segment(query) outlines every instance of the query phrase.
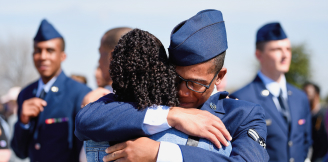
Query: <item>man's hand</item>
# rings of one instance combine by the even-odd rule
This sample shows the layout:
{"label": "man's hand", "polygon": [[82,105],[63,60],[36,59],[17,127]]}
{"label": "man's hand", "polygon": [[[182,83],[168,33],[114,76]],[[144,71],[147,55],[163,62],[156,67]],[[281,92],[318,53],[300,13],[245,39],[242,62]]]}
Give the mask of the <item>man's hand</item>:
{"label": "man's hand", "polygon": [[172,107],[169,112],[167,118],[168,124],[176,129],[189,135],[208,139],[219,148],[221,148],[221,143],[226,146],[230,145],[229,144],[226,139],[230,140],[231,142],[232,138],[222,121],[219,118],[207,111],[192,108],[188,108]]}
{"label": "man's hand", "polygon": [[111,161],[115,160],[117,162],[156,162],[157,158],[158,150],[159,150],[160,142],[155,141],[150,139],[146,137],[141,137],[136,139],[117,144],[106,149],[106,153],[110,154],[106,156],[103,159],[103,161]]}
{"label": "man's hand", "polygon": [[36,117],[40,114],[39,113],[43,111],[45,106],[47,105],[47,102],[39,98],[35,97],[24,101],[22,105],[22,112],[20,118],[22,123],[27,125],[32,117]]}
{"label": "man's hand", "polygon": [[98,89],[97,87],[97,89],[90,92],[85,96],[82,103],[82,107],[83,107],[91,102],[93,102],[97,100],[105,95],[108,95],[106,94],[110,93],[110,91],[104,88],[99,87]]}

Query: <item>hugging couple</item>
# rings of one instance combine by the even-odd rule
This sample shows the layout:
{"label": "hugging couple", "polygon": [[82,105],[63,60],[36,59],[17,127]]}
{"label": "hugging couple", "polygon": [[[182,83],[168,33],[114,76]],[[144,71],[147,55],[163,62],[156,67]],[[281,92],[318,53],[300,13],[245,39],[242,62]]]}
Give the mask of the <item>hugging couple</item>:
{"label": "hugging couple", "polygon": [[204,10],[189,19],[178,24],[172,31],[168,59],[165,50],[160,40],[148,32],[139,29],[135,29],[126,34],[120,39],[113,52],[110,67],[110,75],[113,81],[112,86],[115,91],[86,106],[77,114],[75,123],[76,127],[75,134],[79,139],[85,141],[85,148],[88,162],[101,161],[193,161],[268,161],[269,157],[264,146],[267,132],[264,116],[264,111],[261,106],[247,102],[227,98],[228,92],[215,92],[215,90],[228,70],[223,67],[227,46],[227,40],[225,27],[221,11],[216,10]]}

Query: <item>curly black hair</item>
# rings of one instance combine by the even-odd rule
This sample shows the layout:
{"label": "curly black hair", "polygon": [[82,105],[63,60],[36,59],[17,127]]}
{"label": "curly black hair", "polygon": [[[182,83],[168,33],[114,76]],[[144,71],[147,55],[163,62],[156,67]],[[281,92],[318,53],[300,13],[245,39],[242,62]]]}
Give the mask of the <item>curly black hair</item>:
{"label": "curly black hair", "polygon": [[177,93],[175,84],[176,74],[174,66],[169,63],[164,47],[160,41],[154,36],[148,32],[139,29],[135,29],[121,37],[112,54],[112,59],[110,65],[110,75],[113,81],[112,86],[116,96],[117,101],[132,102],[136,102],[139,110],[155,105],[161,105],[174,106],[178,105]]}

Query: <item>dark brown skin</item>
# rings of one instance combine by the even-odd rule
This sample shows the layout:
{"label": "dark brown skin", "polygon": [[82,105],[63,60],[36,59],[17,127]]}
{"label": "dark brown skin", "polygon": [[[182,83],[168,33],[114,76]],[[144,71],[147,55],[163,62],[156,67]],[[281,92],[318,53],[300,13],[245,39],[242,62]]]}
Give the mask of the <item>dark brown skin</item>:
{"label": "dark brown skin", "polygon": [[[38,42],[34,42],[34,47],[33,58],[34,64],[37,70],[40,75],[43,82],[45,84],[51,80],[54,77],[59,75],[61,71],[61,62],[65,60],[66,59],[66,55],[64,51],[62,51],[62,40],[59,38],[55,38],[47,41]],[[30,119],[30,118],[38,116],[41,111],[43,111],[43,107],[47,105],[46,101],[36,97],[32,98],[24,101],[22,107],[22,112],[20,117],[21,123],[25,124],[29,123]]]}
{"label": "dark brown skin", "polygon": [[[178,86],[179,100],[181,104],[180,107],[172,107],[168,114],[167,120],[169,125],[187,134],[208,139],[219,148],[221,148],[221,143],[227,147],[229,142],[225,139],[232,140],[232,138],[221,120],[207,111],[196,109],[195,108],[207,101],[211,94],[214,88],[214,85],[219,85],[227,70],[226,68],[222,68],[220,72],[211,85],[204,93],[195,92],[188,89],[184,81]],[[148,161],[156,162],[160,143],[145,137],[142,137],[135,140],[131,140],[109,147],[106,151],[110,155],[105,156],[103,160],[106,161],[110,161],[114,160],[117,162]],[[208,73],[213,66],[213,61],[214,60],[190,66],[177,66],[176,70],[179,75],[185,79],[189,79],[196,80],[203,84],[208,85],[214,77],[214,73]]]}
{"label": "dark brown skin", "polygon": [[39,113],[43,111],[45,106],[47,105],[46,101],[43,100],[39,98],[35,97],[24,101],[22,106],[21,121],[24,124],[28,124],[30,120],[30,118],[36,117],[40,114]]}
{"label": "dark brown skin", "polygon": [[[99,63],[99,67],[101,71],[104,81],[105,79],[106,85],[111,85],[112,83],[112,81],[109,74],[109,67],[113,49],[108,49],[102,45],[103,41],[104,38],[102,38],[100,47],[99,48],[99,52],[100,56],[98,61]],[[97,100],[107,94],[111,92],[110,91],[104,88],[100,87],[88,93],[84,98],[82,102],[82,107],[83,107],[89,103]]]}
{"label": "dark brown skin", "polygon": [[34,43],[34,47],[33,58],[34,64],[37,70],[40,75],[43,82],[45,84],[49,81],[55,76],[59,75],[61,71],[61,62],[65,60],[66,59],[66,55],[64,51],[62,51],[62,43],[61,39],[57,38],[52,39],[47,41],[37,42]]}

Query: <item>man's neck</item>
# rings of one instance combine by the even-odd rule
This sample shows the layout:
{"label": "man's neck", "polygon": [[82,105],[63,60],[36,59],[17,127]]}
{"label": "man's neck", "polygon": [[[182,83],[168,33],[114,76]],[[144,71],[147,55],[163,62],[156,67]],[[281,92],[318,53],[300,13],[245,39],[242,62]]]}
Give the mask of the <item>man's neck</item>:
{"label": "man's neck", "polygon": [[60,68],[57,72],[49,77],[41,76],[41,79],[44,84],[46,84],[53,78],[57,76],[61,73],[61,69]]}
{"label": "man's neck", "polygon": [[107,85],[112,86],[113,81],[111,80],[110,80]]}
{"label": "man's neck", "polygon": [[268,70],[262,69],[261,68],[261,73],[263,74],[274,81],[278,83],[280,83],[281,80],[284,74],[285,73],[277,72],[273,72]]}
{"label": "man's neck", "polygon": [[320,100],[315,100],[311,106],[312,106],[311,114],[312,113],[314,115],[318,113],[321,107],[320,102]]}

